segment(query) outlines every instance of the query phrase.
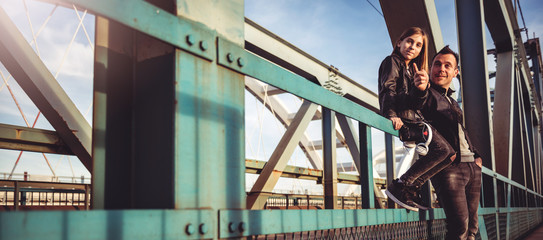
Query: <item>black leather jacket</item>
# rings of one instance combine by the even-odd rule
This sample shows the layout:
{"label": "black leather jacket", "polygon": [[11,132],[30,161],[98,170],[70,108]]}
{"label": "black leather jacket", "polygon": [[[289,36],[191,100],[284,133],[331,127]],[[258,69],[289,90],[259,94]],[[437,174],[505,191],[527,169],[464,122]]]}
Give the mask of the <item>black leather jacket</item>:
{"label": "black leather jacket", "polygon": [[[480,157],[479,153],[472,144],[463,123],[463,114],[457,102],[450,96],[454,91],[450,89],[445,89],[432,83],[430,88],[428,97],[421,111],[426,121],[427,121],[441,134],[454,149],[458,153],[460,153],[459,130],[459,123],[462,128],[466,137],[470,150],[475,153],[475,158]],[[457,157],[455,162],[459,162],[461,158]]]}
{"label": "black leather jacket", "polygon": [[428,90],[422,91],[415,87],[412,72],[413,67],[411,66],[408,70],[404,60],[396,54],[392,54],[384,59],[381,64],[379,70],[379,86],[378,86],[381,115],[387,118],[395,117],[399,117],[403,120],[412,121],[417,121],[422,120],[422,116],[417,113],[422,107],[428,95]]}

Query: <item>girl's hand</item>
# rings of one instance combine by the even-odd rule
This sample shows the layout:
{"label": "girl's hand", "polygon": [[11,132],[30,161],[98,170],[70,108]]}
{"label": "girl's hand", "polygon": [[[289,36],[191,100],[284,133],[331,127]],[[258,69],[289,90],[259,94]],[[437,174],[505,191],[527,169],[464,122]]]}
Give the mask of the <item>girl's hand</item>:
{"label": "girl's hand", "polygon": [[429,78],[427,72],[423,69],[424,70],[419,70],[415,62],[414,65],[415,75],[414,82],[415,86],[421,91],[425,91],[427,89],[429,82],[428,83]]}
{"label": "girl's hand", "polygon": [[404,124],[402,120],[400,119],[402,118],[396,117],[391,117],[390,119],[392,122],[393,126],[395,130],[399,130]]}

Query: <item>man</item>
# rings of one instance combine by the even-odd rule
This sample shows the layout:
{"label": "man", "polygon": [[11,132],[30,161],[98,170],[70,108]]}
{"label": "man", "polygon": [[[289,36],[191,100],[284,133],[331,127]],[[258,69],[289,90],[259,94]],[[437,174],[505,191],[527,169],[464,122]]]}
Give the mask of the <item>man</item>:
{"label": "man", "polygon": [[453,79],[458,73],[458,55],[446,45],[432,60],[430,74],[431,85],[428,98],[422,110],[423,115],[447,141],[455,150],[457,157],[452,164],[431,178],[432,183],[437,193],[439,202],[446,215],[447,229],[447,239],[474,239],[478,229],[478,217],[477,213],[480,197],[482,160],[470,141],[463,123],[462,111],[455,99],[450,97],[453,92],[450,87]]}

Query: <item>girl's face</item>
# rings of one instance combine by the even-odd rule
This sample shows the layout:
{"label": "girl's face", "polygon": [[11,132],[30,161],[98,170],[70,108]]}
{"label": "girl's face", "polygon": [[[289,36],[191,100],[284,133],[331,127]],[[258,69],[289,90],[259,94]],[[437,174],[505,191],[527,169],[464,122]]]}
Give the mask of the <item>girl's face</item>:
{"label": "girl's face", "polygon": [[399,47],[400,51],[406,62],[407,63],[418,56],[423,46],[423,36],[420,34],[415,34],[408,37],[407,37],[400,42],[397,47]]}

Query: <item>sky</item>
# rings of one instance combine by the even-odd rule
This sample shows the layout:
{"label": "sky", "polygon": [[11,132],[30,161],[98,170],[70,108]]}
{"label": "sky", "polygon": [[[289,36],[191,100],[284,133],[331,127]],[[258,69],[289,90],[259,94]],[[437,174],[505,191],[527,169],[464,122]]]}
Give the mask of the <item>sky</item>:
{"label": "sky", "polygon": [[[328,65],[334,65],[345,75],[373,91],[377,91],[377,70],[382,59],[389,55],[392,50],[391,42],[378,0],[245,0],[245,16]],[[17,26],[29,43],[47,19],[47,24],[36,38],[38,45],[33,45],[47,66],[59,82],[88,121],[92,123],[92,87],[94,28],[94,16],[87,14],[80,26],[78,16],[74,10],[30,0],[24,1],[0,0],[0,5]],[[284,129],[265,108],[258,104],[252,96],[246,93],[246,118],[247,158],[262,160],[269,158]],[[30,125],[32,125],[39,111],[13,79],[7,79],[10,73],[0,64],[0,71],[3,75],[0,90],[0,123],[27,126],[3,80],[7,81]],[[453,0],[435,0],[444,43],[450,45],[453,50],[457,50],[456,24]],[[535,36],[541,38],[543,33],[543,0],[519,0],[530,37]],[[70,157],[51,154],[45,154],[57,176],[91,177],[89,173],[75,156]],[[14,173],[27,171],[31,174],[42,175],[53,175],[42,154],[24,152]],[[20,152],[0,149],[0,176],[11,171]],[[293,156],[292,165],[308,166],[302,152],[298,149]],[[36,124],[37,128],[52,129],[46,119],[40,116]],[[378,149],[382,139],[379,135],[374,140],[374,149]],[[487,49],[494,48],[490,37],[487,33]],[[319,129],[319,124],[313,122],[309,129]],[[489,71],[493,70],[492,58],[489,58]],[[294,103],[288,108],[295,109],[300,103]],[[320,134],[314,134],[309,131],[312,138],[318,138]],[[81,10],[77,12],[81,17],[85,14]],[[348,153],[337,153],[342,156]]]}

